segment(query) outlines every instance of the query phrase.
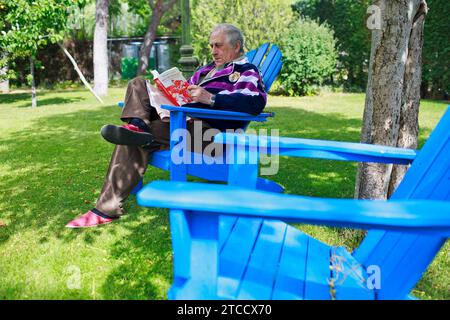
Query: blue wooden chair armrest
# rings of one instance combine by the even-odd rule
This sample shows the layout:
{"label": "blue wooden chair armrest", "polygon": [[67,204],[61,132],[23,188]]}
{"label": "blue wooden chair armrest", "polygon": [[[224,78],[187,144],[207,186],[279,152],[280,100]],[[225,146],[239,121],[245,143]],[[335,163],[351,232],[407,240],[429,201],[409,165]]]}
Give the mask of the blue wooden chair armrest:
{"label": "blue wooden chair armrest", "polygon": [[[167,105],[162,105],[161,108],[171,111],[179,111],[183,112],[187,116],[195,117],[200,118],[207,118],[228,120],[251,121],[263,122],[267,121],[267,117],[273,117],[275,113],[271,112],[267,113],[262,113],[258,115],[253,115],[245,113],[219,110],[206,109],[186,107],[179,107]],[[118,104],[119,108],[124,106],[124,102],[119,102]]]}
{"label": "blue wooden chair armrest", "polygon": [[248,217],[259,217],[267,219],[274,219],[300,223],[367,229],[393,230],[407,232],[441,234],[446,237],[450,237],[450,207],[447,202],[441,201],[417,200],[385,201],[338,199],[316,198],[282,194],[260,191],[239,187],[213,184],[166,181],[156,181],[151,183],[139,192],[137,197],[139,205],[150,207],[160,207]]}
{"label": "blue wooden chair armrest", "polygon": [[334,141],[297,138],[258,136],[253,135],[230,133],[220,133],[215,136],[215,143],[233,144],[237,146],[242,146],[258,148],[261,153],[276,154],[287,156],[337,160],[367,162],[375,162],[399,164],[409,164],[416,158],[418,151],[416,150],[369,144]]}
{"label": "blue wooden chair armrest", "polygon": [[[237,160],[257,160],[258,152],[301,157],[361,161],[412,163],[404,178],[388,201],[313,198],[255,190],[258,165],[249,163],[232,162],[228,169],[229,185],[176,182],[154,182],[143,189],[137,196],[138,202],[142,206],[170,208],[171,237],[174,255],[174,280],[168,295],[170,299],[377,299],[404,299],[409,294],[450,236],[450,163],[447,158],[450,153],[450,109],[444,115],[420,151],[344,142],[242,135],[217,135],[215,141],[234,145],[245,153],[234,153]],[[325,244],[286,224],[282,220],[296,223],[368,229],[366,237],[353,253]],[[174,126],[185,126],[185,113],[172,111]],[[374,287],[368,287],[369,279],[373,280]]]}
{"label": "blue wooden chair armrest", "polygon": [[166,105],[162,105],[161,108],[171,111],[181,112],[188,116],[198,118],[207,118],[228,120],[251,121],[265,122],[268,117],[273,117],[275,113],[262,113],[258,115],[252,115],[247,113],[228,111],[208,109],[197,108],[187,107],[181,107]]}
{"label": "blue wooden chair armrest", "polygon": [[[191,117],[201,118],[230,120],[251,121],[255,121],[262,122],[267,121],[267,118],[275,116],[275,113],[271,112],[264,112],[257,115],[254,115],[242,112],[227,111],[196,108],[182,107],[178,107],[166,105],[162,105],[161,108],[172,111],[180,111]],[[124,102],[122,101],[116,104],[123,109]]]}

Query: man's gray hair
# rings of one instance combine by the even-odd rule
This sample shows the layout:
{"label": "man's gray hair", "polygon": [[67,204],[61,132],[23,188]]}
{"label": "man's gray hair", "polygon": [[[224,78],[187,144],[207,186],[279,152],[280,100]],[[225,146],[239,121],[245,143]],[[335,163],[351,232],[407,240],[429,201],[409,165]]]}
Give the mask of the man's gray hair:
{"label": "man's gray hair", "polygon": [[240,53],[244,55],[244,38],[242,33],[240,29],[235,26],[231,24],[226,23],[222,23],[215,26],[211,33],[211,34],[219,32],[225,32],[226,35],[228,40],[229,44],[235,47],[237,46],[237,42],[240,42],[241,46],[240,47]]}

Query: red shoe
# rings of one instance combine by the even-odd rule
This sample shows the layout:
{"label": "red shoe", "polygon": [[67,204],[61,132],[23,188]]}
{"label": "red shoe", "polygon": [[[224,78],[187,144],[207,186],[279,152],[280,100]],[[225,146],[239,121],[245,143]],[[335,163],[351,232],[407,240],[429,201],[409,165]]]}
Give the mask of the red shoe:
{"label": "red shoe", "polygon": [[148,145],[152,143],[154,139],[152,134],[143,130],[136,126],[132,124],[126,124],[121,126],[113,125],[107,125],[103,126],[101,130],[101,134],[105,140],[111,143],[118,145],[132,145],[143,146]]}
{"label": "red shoe", "polygon": [[95,213],[91,210],[88,211],[88,212],[73,220],[66,225],[67,228],[82,228],[91,227],[99,225],[106,224],[118,219],[119,218],[109,218],[103,217]]}

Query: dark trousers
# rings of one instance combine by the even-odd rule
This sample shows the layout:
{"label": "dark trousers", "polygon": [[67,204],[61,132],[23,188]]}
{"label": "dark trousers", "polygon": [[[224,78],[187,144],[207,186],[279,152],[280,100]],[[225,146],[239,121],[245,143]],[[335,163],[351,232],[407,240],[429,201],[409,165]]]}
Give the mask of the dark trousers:
{"label": "dark trousers", "polygon": [[[155,151],[169,148],[170,134],[170,123],[161,120],[158,115],[155,109],[151,107],[146,85],[145,79],[141,78],[135,78],[128,84],[123,111],[121,116],[121,120],[126,121],[131,118],[138,118],[144,121],[149,127],[151,132],[154,137],[154,142],[148,147],[144,148],[137,146],[116,145],[113,153],[111,159],[102,190],[96,204],[96,209],[111,217],[118,217],[124,214],[123,205],[128,196],[145,174],[150,154]],[[206,130],[211,128],[207,122],[201,121],[201,125],[194,125],[195,122],[200,120],[192,120],[187,123],[187,128],[191,135],[192,139],[199,136],[201,137]],[[209,143],[202,143],[203,150]],[[193,150],[197,152],[201,150]]]}

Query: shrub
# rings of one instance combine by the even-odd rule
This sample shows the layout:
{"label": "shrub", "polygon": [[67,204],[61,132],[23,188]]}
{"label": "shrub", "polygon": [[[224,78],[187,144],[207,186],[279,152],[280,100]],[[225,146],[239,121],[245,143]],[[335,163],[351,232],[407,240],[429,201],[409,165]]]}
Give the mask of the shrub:
{"label": "shrub", "polygon": [[423,81],[422,86],[426,97],[441,99],[450,99],[448,96],[450,93],[450,73],[449,69],[450,63],[450,36],[448,30],[448,17],[450,13],[450,8],[448,0],[428,0],[429,11],[425,19],[424,34],[423,57]]}
{"label": "shrub", "polygon": [[329,27],[333,29],[339,53],[338,62],[339,60],[338,69],[342,72],[333,78],[342,84],[347,91],[352,91],[360,92],[366,88],[368,75],[367,72],[370,58],[371,38],[371,31],[366,27],[367,13],[367,8],[375,1],[369,0],[298,0],[292,6],[293,10],[300,16],[307,17],[314,20],[317,20],[321,23],[326,22]]}
{"label": "shrub", "polygon": [[210,1],[211,0],[196,0],[192,1],[192,44],[195,50],[195,55],[200,59],[200,65],[212,60],[209,45],[209,34],[213,27],[217,24],[226,22],[231,23],[240,28],[244,35],[245,51],[252,50],[266,42],[279,45],[284,32],[293,20],[293,13],[291,9],[291,0],[242,1],[238,0]]}
{"label": "shrub", "polygon": [[284,92],[291,96],[302,95],[309,95],[314,94],[318,87],[322,85],[325,81],[331,78],[336,69],[337,57],[336,42],[333,36],[333,31],[325,24],[321,25],[314,21],[301,18],[290,26],[286,33],[281,45],[283,54],[284,65],[280,75],[280,79]]}

